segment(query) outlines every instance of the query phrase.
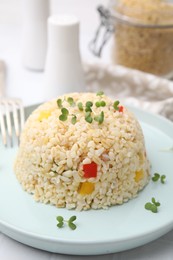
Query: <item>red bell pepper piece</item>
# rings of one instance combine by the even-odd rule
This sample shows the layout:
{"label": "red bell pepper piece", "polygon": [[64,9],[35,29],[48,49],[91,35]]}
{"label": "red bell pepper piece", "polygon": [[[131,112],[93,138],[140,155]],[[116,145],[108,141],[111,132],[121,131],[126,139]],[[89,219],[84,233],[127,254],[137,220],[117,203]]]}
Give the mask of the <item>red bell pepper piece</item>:
{"label": "red bell pepper piece", "polygon": [[119,112],[123,112],[124,108],[123,106],[119,106]]}
{"label": "red bell pepper piece", "polygon": [[85,164],[83,165],[84,177],[87,178],[97,177],[97,164],[94,162],[89,163],[91,164]]}

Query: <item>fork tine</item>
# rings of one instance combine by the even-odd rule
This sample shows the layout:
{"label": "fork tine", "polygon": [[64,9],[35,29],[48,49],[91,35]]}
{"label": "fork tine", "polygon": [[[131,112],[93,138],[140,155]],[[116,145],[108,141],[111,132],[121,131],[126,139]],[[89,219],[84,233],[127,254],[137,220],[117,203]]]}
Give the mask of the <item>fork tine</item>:
{"label": "fork tine", "polygon": [[10,116],[10,111],[9,106],[7,101],[4,101],[5,109],[5,113],[7,126],[7,130],[10,142],[10,146],[13,147],[13,143],[12,130],[12,124]]}
{"label": "fork tine", "polygon": [[21,130],[23,129],[25,121],[25,116],[23,104],[21,100],[18,100],[18,103],[17,101],[19,108],[20,119],[21,125],[20,124]]}
{"label": "fork tine", "polygon": [[5,125],[4,113],[3,115],[4,111],[4,108],[2,102],[0,102],[1,109],[0,110],[0,127],[1,131],[2,139],[4,146],[7,146],[7,135]]}
{"label": "fork tine", "polygon": [[12,113],[14,125],[15,135],[16,135],[18,144],[19,144],[19,137],[20,133],[19,120],[17,112],[17,106],[16,102],[14,102],[10,100],[9,103],[11,104],[12,108]]}
{"label": "fork tine", "polygon": [[[19,144],[19,140],[22,129],[24,125],[25,119],[24,109],[22,101],[20,99],[8,98],[4,98],[0,99],[0,126],[3,143],[6,147],[10,141],[10,145],[12,148],[14,144],[13,140],[14,140],[13,130],[14,128],[15,137],[17,138],[18,146]],[[13,125],[14,127],[11,126]]]}

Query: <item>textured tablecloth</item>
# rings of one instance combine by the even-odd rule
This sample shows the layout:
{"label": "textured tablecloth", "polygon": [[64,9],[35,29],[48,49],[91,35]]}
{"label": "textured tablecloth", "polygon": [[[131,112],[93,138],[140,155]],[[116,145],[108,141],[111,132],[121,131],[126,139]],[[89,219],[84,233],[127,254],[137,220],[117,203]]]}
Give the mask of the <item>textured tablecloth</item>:
{"label": "textured tablecloth", "polygon": [[173,121],[173,82],[153,75],[126,68],[121,66],[117,66],[105,63],[100,61],[96,62],[89,63],[84,66],[85,70],[87,89],[89,91],[94,91],[103,90],[107,94],[111,96],[116,97],[126,104],[134,106],[145,110],[150,112],[159,114],[168,118]]}

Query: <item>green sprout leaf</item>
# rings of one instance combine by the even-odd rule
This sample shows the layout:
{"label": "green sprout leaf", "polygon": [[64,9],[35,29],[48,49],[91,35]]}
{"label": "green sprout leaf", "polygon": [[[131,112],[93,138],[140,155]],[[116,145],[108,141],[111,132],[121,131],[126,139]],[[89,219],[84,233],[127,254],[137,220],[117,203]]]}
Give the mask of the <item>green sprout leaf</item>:
{"label": "green sprout leaf", "polygon": [[57,102],[58,107],[61,108],[62,108],[62,99],[58,99]]}
{"label": "green sprout leaf", "polygon": [[145,204],[145,209],[150,210],[152,205],[153,204],[149,202]]}
{"label": "green sprout leaf", "polygon": [[113,105],[113,106],[115,110],[119,110],[119,107],[118,106],[120,102],[119,101],[115,101]]}
{"label": "green sprout leaf", "polygon": [[65,219],[61,216],[57,216],[56,219],[58,221],[57,226],[58,228],[62,228],[64,226],[64,222],[66,222],[70,229],[75,230],[76,228],[76,226],[73,222],[78,218],[75,216],[70,217],[70,219],[68,220],[63,220]]}
{"label": "green sprout leaf", "polygon": [[76,225],[73,223],[68,223],[68,226],[73,230],[77,229],[76,228]]}
{"label": "green sprout leaf", "polygon": [[93,119],[91,116],[91,112],[89,111],[87,111],[85,115],[85,118],[86,122],[91,123],[92,123]]}
{"label": "green sprout leaf", "polygon": [[106,102],[102,100],[101,102],[100,100],[100,103],[101,107],[105,107],[106,106]]}
{"label": "green sprout leaf", "polygon": [[146,210],[150,210],[151,212],[156,213],[158,212],[157,207],[156,205],[149,202],[145,204],[145,208]]}
{"label": "green sprout leaf", "polygon": [[71,105],[69,106],[74,106],[75,104],[74,99],[72,97],[68,97],[67,100],[67,102]]}
{"label": "green sprout leaf", "polygon": [[62,228],[64,224],[63,222],[59,222],[57,225],[57,227]]}
{"label": "green sprout leaf", "polygon": [[154,204],[153,205],[152,203],[151,208],[150,210],[154,213],[157,213],[158,211],[157,206]]}
{"label": "green sprout leaf", "polygon": [[158,208],[160,205],[160,204],[158,201],[157,203],[154,197],[151,199],[152,203],[151,202],[147,202],[145,205],[145,209],[148,210],[149,210],[154,213],[157,213],[158,212]]}
{"label": "green sprout leaf", "polygon": [[86,107],[92,107],[93,106],[93,102],[89,101],[86,102]]}
{"label": "green sprout leaf", "polygon": [[64,121],[68,120],[67,119],[67,116],[63,114],[62,113],[59,117],[59,120]]}
{"label": "green sprout leaf", "polygon": [[65,219],[61,216],[57,216],[56,218],[58,222],[63,222],[64,220]]}
{"label": "green sprout leaf", "polygon": [[160,178],[161,183],[164,184],[165,182],[166,176],[165,175],[161,175],[158,173],[154,173],[154,176],[152,177],[152,181],[157,182]]}
{"label": "green sprout leaf", "polygon": [[70,219],[68,221],[68,226],[73,230],[77,229],[76,228],[76,226],[73,222],[75,221],[77,217],[75,216],[74,216],[70,217]]}
{"label": "green sprout leaf", "polygon": [[102,91],[98,91],[96,94],[96,96],[100,96],[104,95],[104,92]]}
{"label": "green sprout leaf", "polygon": [[86,120],[88,123],[92,123],[93,120],[92,117],[87,117]]}
{"label": "green sprout leaf", "polygon": [[152,201],[151,199],[152,203],[154,203],[155,205],[156,202],[154,197],[152,197]]}
{"label": "green sprout leaf", "polygon": [[159,202],[156,202],[155,198],[152,198],[152,203],[156,205],[157,207],[161,205],[160,204]]}
{"label": "green sprout leaf", "polygon": [[157,182],[160,178],[160,174],[157,173],[156,172],[152,178],[152,181]]}
{"label": "green sprout leaf", "polygon": [[83,111],[83,106],[82,102],[79,102],[78,105],[78,109],[81,111]]}
{"label": "green sprout leaf", "polygon": [[72,216],[71,218],[70,216],[69,222],[74,222],[75,221],[77,217],[76,216]]}
{"label": "green sprout leaf", "polygon": [[91,107],[86,107],[85,110],[85,112],[92,112],[92,111]]}
{"label": "green sprout leaf", "polygon": [[62,228],[64,224],[64,220],[62,216],[57,216],[56,219],[58,222],[57,227]]}
{"label": "green sprout leaf", "polygon": [[85,111],[86,112],[92,112],[91,106],[92,107],[93,106],[93,102],[89,101],[87,101],[85,105],[86,106]]}
{"label": "green sprout leaf", "polygon": [[61,109],[62,114],[67,116],[69,113],[68,109],[64,108]]}
{"label": "green sprout leaf", "polygon": [[161,183],[164,184],[165,182],[166,177],[167,176],[163,175],[161,177]]}
{"label": "green sprout leaf", "polygon": [[98,101],[95,103],[96,107],[100,107],[101,106],[99,101]]}
{"label": "green sprout leaf", "polygon": [[155,204],[158,208],[160,205],[160,203],[159,202],[155,202]]}
{"label": "green sprout leaf", "polygon": [[103,99],[102,101],[98,101],[95,103],[96,107],[105,107],[106,105],[106,103]]}
{"label": "green sprout leaf", "polygon": [[73,115],[71,121],[71,122],[73,125],[76,124],[77,119],[76,115]]}
{"label": "green sprout leaf", "polygon": [[104,114],[103,110],[100,114],[100,115],[94,117],[95,122],[96,121],[100,124],[102,124],[104,120]]}

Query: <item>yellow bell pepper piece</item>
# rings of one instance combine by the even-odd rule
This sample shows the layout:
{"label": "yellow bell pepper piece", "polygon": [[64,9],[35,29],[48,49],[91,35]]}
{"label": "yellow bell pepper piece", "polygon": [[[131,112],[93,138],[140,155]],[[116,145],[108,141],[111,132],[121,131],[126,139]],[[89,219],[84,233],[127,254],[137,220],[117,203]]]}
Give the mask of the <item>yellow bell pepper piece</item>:
{"label": "yellow bell pepper piece", "polygon": [[87,195],[91,194],[94,190],[95,186],[94,183],[88,182],[84,182],[82,183],[81,183],[78,190],[79,194],[83,195]]}
{"label": "yellow bell pepper piece", "polygon": [[51,112],[49,111],[41,111],[39,116],[38,119],[40,121],[44,120],[42,119],[47,119],[51,114]]}
{"label": "yellow bell pepper piece", "polygon": [[144,177],[144,175],[143,170],[139,170],[141,171],[136,171],[135,176],[135,181],[138,182]]}

